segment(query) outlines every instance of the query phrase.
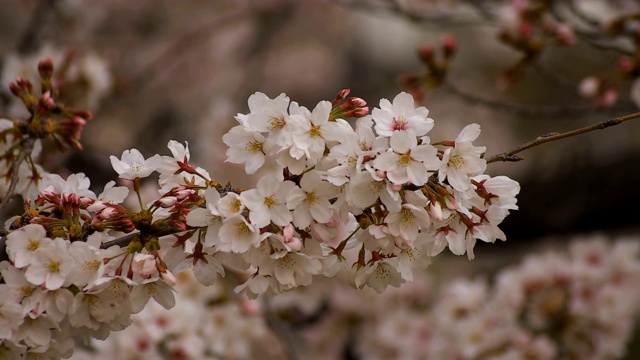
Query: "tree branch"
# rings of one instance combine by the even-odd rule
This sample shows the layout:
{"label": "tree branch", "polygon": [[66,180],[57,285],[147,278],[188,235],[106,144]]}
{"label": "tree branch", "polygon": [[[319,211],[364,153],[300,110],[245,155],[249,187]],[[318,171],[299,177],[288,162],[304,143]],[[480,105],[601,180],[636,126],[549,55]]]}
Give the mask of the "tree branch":
{"label": "tree branch", "polygon": [[106,242],[101,244],[100,248],[102,249],[106,249],[115,245],[122,247],[127,246],[135,237],[140,235],[139,231],[134,233],[128,234],[122,237]]}
{"label": "tree branch", "polygon": [[12,165],[11,180],[10,184],[6,193],[4,197],[0,203],[0,212],[2,212],[7,205],[13,198],[15,194],[15,189],[19,180],[19,168],[22,163],[31,153],[33,147],[34,141],[33,139],[26,139],[22,144],[22,150]]}
{"label": "tree branch", "polygon": [[499,161],[506,162],[514,162],[523,160],[524,159],[516,154],[533,147],[546,143],[598,130],[604,129],[613,126],[617,125],[628,120],[640,118],[640,112],[635,113],[607,120],[582,128],[562,133],[553,132],[548,134],[542,135],[531,141],[505,152],[493,156],[487,159],[487,163],[491,163]]}

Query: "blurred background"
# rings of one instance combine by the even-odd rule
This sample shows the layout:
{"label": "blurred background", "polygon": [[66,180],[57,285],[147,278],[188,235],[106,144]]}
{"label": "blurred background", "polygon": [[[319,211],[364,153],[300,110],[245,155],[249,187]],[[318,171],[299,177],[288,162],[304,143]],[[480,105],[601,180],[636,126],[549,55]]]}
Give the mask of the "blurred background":
{"label": "blurred background", "polygon": [[[573,46],[548,46],[534,61],[519,69],[515,82],[504,74],[522,59],[522,53],[500,41],[498,34],[507,26],[498,1],[392,0],[333,0],[299,1],[281,0],[225,1],[183,0],[90,1],[74,0],[3,0],[0,9],[0,54],[2,66],[0,113],[21,116],[8,91],[8,83],[18,75],[35,77],[36,60],[51,55],[55,65],[69,63],[69,90],[63,94],[95,114],[83,135],[84,152],[71,152],[67,158],[44,152],[45,165],[50,171],[85,172],[92,180],[92,188],[99,192],[106,182],[116,178],[107,158],[134,147],[147,156],[167,153],[168,140],[189,141],[193,162],[207,169],[217,181],[250,188],[258,178],[245,176],[242,166],[224,163],[226,148],[220,137],[236,124],[234,114],[248,112],[247,98],[258,90],[272,97],[284,92],[293,100],[312,109],[319,100],[332,100],[340,89],[350,88],[352,96],[362,97],[373,109],[381,98],[392,98],[405,88],[407,75],[424,73],[426,65],[416,50],[430,44],[439,55],[441,38],[446,34],[457,38],[457,50],[442,84],[425,92],[420,100],[436,123],[430,138],[452,140],[467,123],[479,123],[484,131],[476,143],[487,147],[487,155],[498,154],[549,132],[562,132],[639,111],[630,95],[631,81],[616,82],[616,102],[602,107],[580,95],[579,86],[586,76],[608,76],[631,43],[612,41],[608,47],[577,30]],[[455,257],[444,273],[490,274],[504,265],[513,263],[533,248],[562,245],[566,236],[597,231],[613,235],[638,235],[638,209],[640,198],[640,120],[537,147],[521,154],[526,160],[516,163],[496,163],[489,166],[490,175],[505,174],[520,182],[523,190],[517,200],[521,210],[512,213],[501,226],[508,238],[508,243],[479,244],[474,262]],[[636,7],[634,1],[586,1],[585,11],[607,18]]]}

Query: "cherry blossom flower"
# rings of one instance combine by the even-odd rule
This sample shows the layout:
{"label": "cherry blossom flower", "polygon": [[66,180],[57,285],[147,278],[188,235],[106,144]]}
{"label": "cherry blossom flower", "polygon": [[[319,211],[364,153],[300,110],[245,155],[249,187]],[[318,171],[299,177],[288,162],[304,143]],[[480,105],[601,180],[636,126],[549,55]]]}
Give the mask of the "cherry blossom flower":
{"label": "cherry blossom flower", "polygon": [[245,252],[252,246],[258,246],[264,237],[268,236],[268,234],[260,234],[257,228],[253,224],[248,223],[244,217],[240,215],[234,215],[224,220],[219,232],[220,239],[218,246],[219,250],[228,252],[241,253]]}
{"label": "cherry blossom flower", "polygon": [[455,146],[445,150],[442,160],[442,164],[439,169],[439,181],[443,182],[446,178],[451,186],[458,191],[467,191],[470,187],[469,176],[473,176],[481,174],[486,168],[486,160],[480,157],[486,150],[485,146],[477,147],[471,144],[480,134],[480,126],[477,124],[470,124],[465,127],[458,136],[455,141]]}
{"label": "cherry blossom flower", "polygon": [[202,227],[207,227],[207,231],[204,244],[208,247],[214,246],[218,240],[218,234],[222,224],[222,216],[218,208],[218,203],[220,199],[220,194],[215,188],[209,187],[205,192],[206,208],[196,208],[190,211],[186,218],[186,221],[189,226]]}
{"label": "cherry blossom flower", "polygon": [[436,157],[437,152],[436,148],[428,144],[417,145],[417,138],[410,136],[407,132],[399,131],[392,133],[390,143],[391,149],[377,157],[373,163],[374,167],[385,172],[388,179],[395,184],[401,185],[408,183],[420,186],[426,183],[431,172],[435,172],[440,165],[440,160]]}
{"label": "cherry blossom flower", "polygon": [[390,285],[398,288],[404,281],[397,269],[397,259],[391,258],[384,258],[365,266],[358,270],[355,279],[355,284],[357,288],[362,288],[365,284],[375,290],[376,292],[381,293]]}
{"label": "cherry blossom flower", "polygon": [[335,141],[341,138],[344,134],[342,129],[346,128],[351,129],[349,125],[344,122],[330,122],[329,117],[332,107],[330,102],[321,100],[311,112],[305,109],[299,114],[291,116],[291,122],[294,122],[293,138],[293,142],[295,146],[291,148],[290,153],[293,157],[299,159],[304,155],[314,164],[318,162],[323,155],[327,140]]}
{"label": "cherry blossom flower", "polygon": [[7,251],[10,258],[14,263],[14,266],[18,268],[22,268],[30,264],[36,260],[34,255],[36,250],[46,245],[51,240],[46,237],[46,230],[41,225],[33,224],[29,224],[7,235]]}
{"label": "cherry blossom flower", "polygon": [[294,187],[287,197],[287,205],[289,209],[293,210],[293,224],[300,228],[307,228],[314,220],[320,223],[326,223],[331,219],[333,212],[329,199],[336,195],[337,191],[333,185],[321,179],[319,175],[315,172],[305,173],[300,181],[300,187]]}
{"label": "cherry blossom flower", "polygon": [[240,199],[250,211],[249,216],[251,223],[259,228],[266,226],[272,222],[279,226],[284,226],[291,222],[292,216],[286,205],[286,198],[295,185],[292,181],[283,181],[282,176],[264,176],[257,182],[256,189],[250,189],[245,191],[240,194]]}
{"label": "cherry blossom flower", "polygon": [[118,173],[120,178],[131,180],[138,178],[144,178],[148,176],[161,166],[162,162],[160,155],[155,155],[145,160],[140,151],[134,148],[130,150],[126,150],[122,153],[121,160],[114,156],[110,156],[111,163],[114,170]]}
{"label": "cherry blossom flower", "polygon": [[131,309],[133,314],[140,312],[144,307],[151,297],[155,300],[155,301],[166,309],[172,308],[175,304],[175,299],[172,287],[167,283],[156,278],[150,278],[143,281],[131,290]]}
{"label": "cherry blossom flower", "polygon": [[36,250],[33,255],[33,259],[25,274],[27,280],[36,285],[42,285],[49,290],[55,290],[60,288],[64,283],[67,277],[76,266],[75,262],[68,252],[68,245],[66,241],[60,238],[56,238]]}
{"label": "cherry blossom flower", "polygon": [[265,163],[265,156],[263,146],[266,139],[258,132],[249,130],[241,125],[233,128],[222,137],[224,143],[229,147],[226,153],[228,162],[236,164],[245,164],[245,172],[248,174],[253,174]]}
{"label": "cherry blossom flower", "polygon": [[375,130],[378,135],[383,136],[391,137],[394,132],[399,131],[405,131],[409,135],[413,137],[418,137],[426,135],[433,127],[434,123],[433,119],[428,118],[429,110],[423,106],[415,108],[415,100],[409,93],[402,92],[394,98],[392,103],[385,99],[380,99],[380,108],[374,108],[372,112],[372,117],[375,123]]}

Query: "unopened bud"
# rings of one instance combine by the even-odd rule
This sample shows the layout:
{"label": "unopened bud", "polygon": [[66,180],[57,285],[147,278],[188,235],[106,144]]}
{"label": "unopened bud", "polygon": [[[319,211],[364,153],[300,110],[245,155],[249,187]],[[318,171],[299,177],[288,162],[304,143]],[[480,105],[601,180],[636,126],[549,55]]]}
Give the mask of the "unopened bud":
{"label": "unopened bud", "polygon": [[74,116],[80,117],[88,121],[93,119],[93,115],[90,111],[84,110],[73,110],[72,112]]}
{"label": "unopened bud", "polygon": [[158,273],[160,274],[160,278],[170,285],[171,286],[175,286],[177,281],[173,273],[167,269],[164,270],[166,271]]}
{"label": "unopened bud", "polygon": [[578,89],[580,95],[586,98],[592,98],[596,96],[598,92],[600,85],[600,80],[594,76],[590,76],[583,79],[580,83]]}
{"label": "unopened bud", "polygon": [[349,106],[356,107],[363,107],[367,105],[367,102],[361,98],[357,97],[351,97],[348,101]]}
{"label": "unopened bud", "polygon": [[452,196],[448,195],[444,197],[445,202],[445,206],[450,210],[454,211],[457,210],[457,205],[454,198]]}
{"label": "unopened bud", "polygon": [[50,79],[53,75],[53,64],[50,58],[46,58],[46,59],[39,62],[38,65],[38,71],[41,78],[46,79]]}
{"label": "unopened bud", "polygon": [[439,202],[431,202],[430,205],[430,209],[429,207],[431,217],[439,221],[443,220],[443,215],[441,206]]}
{"label": "unopened bud", "polygon": [[458,46],[458,44],[457,39],[453,36],[449,35],[445,35],[441,40],[441,42],[443,49],[445,58],[449,58],[454,55],[457,50]]}
{"label": "unopened bud", "polygon": [[605,91],[602,95],[602,105],[605,106],[611,106],[616,103],[616,102],[618,98],[618,91],[616,87],[614,86],[615,87],[611,87]]}
{"label": "unopened bud", "polygon": [[622,72],[628,74],[632,72],[636,66],[631,58],[627,56],[622,56],[618,61],[618,66]]}
{"label": "unopened bud", "polygon": [[350,89],[343,89],[339,91],[335,99],[333,100],[332,105],[334,107],[339,104],[346,99],[350,92]]}
{"label": "unopened bud", "polygon": [[524,39],[528,39],[531,37],[532,31],[532,25],[528,22],[522,22],[519,26],[518,31],[519,36]]}
{"label": "unopened bud", "polygon": [[177,202],[178,199],[174,196],[168,196],[160,199],[156,202],[158,207],[159,206],[164,208],[168,208],[174,206]]}
{"label": "unopened bud", "polygon": [[418,54],[424,63],[432,63],[433,61],[434,50],[432,46],[430,45],[424,45],[418,49]]}

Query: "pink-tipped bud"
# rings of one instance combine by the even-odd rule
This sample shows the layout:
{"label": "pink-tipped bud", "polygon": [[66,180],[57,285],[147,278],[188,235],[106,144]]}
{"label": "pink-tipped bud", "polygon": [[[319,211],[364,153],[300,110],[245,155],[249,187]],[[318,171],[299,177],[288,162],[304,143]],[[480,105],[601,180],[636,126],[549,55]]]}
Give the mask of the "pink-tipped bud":
{"label": "pink-tipped bud", "polygon": [[50,58],[46,58],[46,59],[39,62],[38,65],[38,71],[40,75],[43,79],[50,79],[53,75],[53,71],[54,69],[52,61]]}
{"label": "pink-tipped bud", "polygon": [[20,97],[21,91],[21,89],[14,83],[10,83],[9,86],[11,93],[15,96]]}
{"label": "pink-tipped bud", "polygon": [[103,220],[108,220],[118,215],[118,213],[116,209],[112,207],[106,207],[98,214],[98,218],[99,218]]}
{"label": "pink-tipped bud", "polygon": [[519,36],[524,39],[528,39],[531,37],[532,33],[532,27],[531,23],[527,22],[522,22],[519,26],[518,31]]}
{"label": "pink-tipped bud", "polygon": [[440,221],[443,219],[443,215],[441,206],[439,202],[431,202],[429,206],[429,211],[432,218],[437,220]]}
{"label": "pink-tipped bud", "polygon": [[73,110],[72,113],[76,116],[84,119],[88,121],[93,119],[93,115],[92,112],[85,110]]}
{"label": "pink-tipped bud", "polygon": [[430,45],[424,45],[418,49],[418,54],[424,63],[432,63],[433,61],[434,50],[432,46]]}
{"label": "pink-tipped bud", "polygon": [[444,197],[445,202],[445,206],[450,210],[454,211],[457,210],[457,205],[454,198],[452,196],[448,195]]}
{"label": "pink-tipped bud", "polygon": [[601,104],[604,106],[610,106],[614,105],[617,101],[618,97],[618,89],[614,86],[606,90],[602,95]]}
{"label": "pink-tipped bud", "polygon": [[343,89],[339,91],[336,97],[332,102],[332,106],[336,106],[346,99],[350,92],[350,89]]}
{"label": "pink-tipped bud", "polygon": [[302,247],[302,243],[300,239],[296,237],[295,236],[292,224],[288,224],[284,227],[283,232],[284,245],[285,244],[286,244],[292,252],[298,252]]}
{"label": "pink-tipped bud", "polygon": [[559,42],[564,45],[573,45],[576,41],[576,37],[574,32],[572,28],[565,24],[558,24],[555,29],[555,35]]}
{"label": "pink-tipped bud", "polygon": [[164,272],[160,272],[160,278],[170,285],[171,286],[175,286],[177,282],[177,281],[173,273],[167,269],[166,268]]}
{"label": "pink-tipped bud", "polygon": [[626,56],[622,56],[618,61],[618,66],[620,70],[624,73],[628,74],[632,72],[636,66],[636,65],[630,57]]}
{"label": "pink-tipped bud", "polygon": [[175,196],[178,200],[182,200],[194,194],[194,190],[190,189],[185,189],[177,191],[176,190]]}
{"label": "pink-tipped bud", "polygon": [[177,202],[178,201],[177,197],[173,196],[168,196],[160,199],[156,202],[158,207],[159,206],[164,208],[168,208],[174,206]]}
{"label": "pink-tipped bud", "polygon": [[578,87],[578,91],[580,95],[586,98],[593,98],[597,95],[600,84],[600,80],[594,76],[590,76],[583,79],[580,83]]}
{"label": "pink-tipped bud", "polygon": [[458,46],[458,42],[456,38],[454,36],[450,35],[446,35],[441,39],[441,43],[443,48],[445,58],[448,58],[455,54],[457,50]]}
{"label": "pink-tipped bud", "polygon": [[357,97],[351,97],[347,102],[349,106],[354,107],[363,107],[367,105],[367,102],[361,98]]}
{"label": "pink-tipped bud", "polygon": [[155,272],[156,268],[156,260],[154,256],[150,254],[136,253],[133,258],[133,260],[131,263],[131,270],[135,273],[140,275],[144,277],[148,277]]}

